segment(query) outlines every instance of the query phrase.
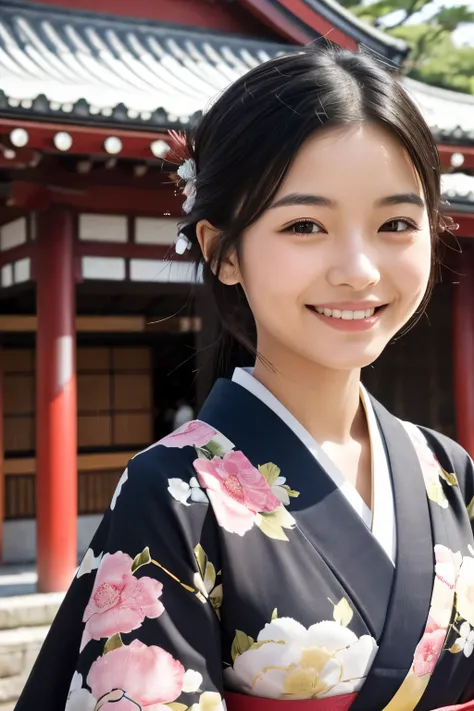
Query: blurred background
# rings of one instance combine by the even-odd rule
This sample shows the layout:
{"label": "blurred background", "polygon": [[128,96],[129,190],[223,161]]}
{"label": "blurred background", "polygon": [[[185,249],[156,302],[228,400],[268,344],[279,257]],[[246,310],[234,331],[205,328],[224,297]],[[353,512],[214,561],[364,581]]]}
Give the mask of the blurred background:
{"label": "blurred background", "polygon": [[[351,50],[364,46],[397,72],[422,111],[437,142],[443,169],[443,194],[459,231],[442,236],[443,262],[429,311],[416,328],[397,340],[363,376],[368,387],[395,414],[454,436],[474,455],[474,171],[474,5],[450,0],[378,0],[370,2],[317,0],[0,0],[0,711],[11,709],[59,602],[131,456],[194,415],[212,384],[219,329],[212,305],[187,256],[173,255],[182,200],[170,178],[168,130],[186,131],[214,97],[238,77],[265,60],[323,36]],[[226,368],[250,359],[238,351]]]}

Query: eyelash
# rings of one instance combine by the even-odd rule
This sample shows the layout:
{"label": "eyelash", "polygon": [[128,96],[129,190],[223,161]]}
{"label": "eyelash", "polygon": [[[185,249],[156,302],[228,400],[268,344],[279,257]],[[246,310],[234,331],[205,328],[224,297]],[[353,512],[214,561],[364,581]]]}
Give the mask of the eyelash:
{"label": "eyelash", "polygon": [[[326,233],[323,227],[318,223],[312,219],[301,219],[290,224],[281,231],[286,232],[291,232],[297,225],[307,225],[309,224],[314,225],[319,228],[320,232],[300,232],[302,233],[293,232],[293,234],[312,235],[310,234]],[[394,218],[384,223],[382,227],[388,224],[402,222],[408,226],[402,230],[382,230],[382,231],[394,233],[405,233],[411,231],[416,231],[420,229],[416,223],[407,218]]]}

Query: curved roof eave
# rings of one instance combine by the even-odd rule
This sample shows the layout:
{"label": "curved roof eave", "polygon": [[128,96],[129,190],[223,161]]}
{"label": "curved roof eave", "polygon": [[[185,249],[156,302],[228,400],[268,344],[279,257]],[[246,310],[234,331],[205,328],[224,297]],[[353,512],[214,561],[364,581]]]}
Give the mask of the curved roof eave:
{"label": "curved roof eave", "polygon": [[474,95],[466,94],[426,84],[403,76],[402,82],[407,91],[414,100],[421,110],[436,140],[440,142],[447,141],[453,143],[465,144],[474,142]]}
{"label": "curved roof eave", "polygon": [[335,0],[237,0],[246,8],[275,30],[294,42],[304,44],[322,35],[328,37],[350,49],[354,49],[358,46],[364,47],[384,58],[396,66],[400,65],[410,50],[406,43],[383,32],[361,20],[344,8]]}

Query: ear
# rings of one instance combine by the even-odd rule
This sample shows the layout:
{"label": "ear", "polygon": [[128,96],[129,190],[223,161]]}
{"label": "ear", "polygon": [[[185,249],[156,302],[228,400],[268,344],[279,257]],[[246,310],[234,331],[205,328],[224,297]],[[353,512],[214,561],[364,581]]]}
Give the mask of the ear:
{"label": "ear", "polygon": [[[212,225],[206,220],[201,220],[196,225],[196,235],[205,261],[209,262],[214,248],[215,242],[219,237],[220,231]],[[235,285],[241,281],[240,272],[238,265],[237,256],[234,251],[222,262],[218,277],[221,282],[226,285]]]}

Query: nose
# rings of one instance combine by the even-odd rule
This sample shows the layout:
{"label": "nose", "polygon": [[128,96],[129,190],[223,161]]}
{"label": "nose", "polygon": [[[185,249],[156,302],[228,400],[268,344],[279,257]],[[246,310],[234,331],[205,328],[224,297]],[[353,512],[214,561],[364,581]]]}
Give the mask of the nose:
{"label": "nose", "polygon": [[347,286],[356,291],[361,291],[377,284],[380,280],[380,273],[373,257],[368,250],[361,247],[356,249],[347,248],[342,250],[328,272],[328,281],[333,286]]}

